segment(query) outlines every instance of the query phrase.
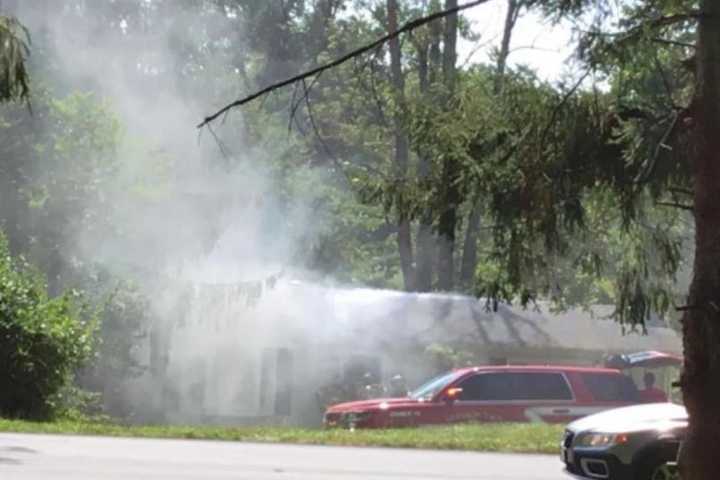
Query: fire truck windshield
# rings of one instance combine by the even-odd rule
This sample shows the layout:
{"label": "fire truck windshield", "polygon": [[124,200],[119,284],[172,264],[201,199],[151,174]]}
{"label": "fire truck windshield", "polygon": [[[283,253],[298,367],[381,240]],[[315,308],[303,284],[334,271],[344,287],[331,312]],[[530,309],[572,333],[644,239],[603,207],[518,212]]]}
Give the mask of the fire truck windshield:
{"label": "fire truck windshield", "polygon": [[430,399],[433,397],[445,387],[449,384],[458,376],[458,372],[449,372],[434,378],[410,393],[410,397],[417,400],[424,399]]}

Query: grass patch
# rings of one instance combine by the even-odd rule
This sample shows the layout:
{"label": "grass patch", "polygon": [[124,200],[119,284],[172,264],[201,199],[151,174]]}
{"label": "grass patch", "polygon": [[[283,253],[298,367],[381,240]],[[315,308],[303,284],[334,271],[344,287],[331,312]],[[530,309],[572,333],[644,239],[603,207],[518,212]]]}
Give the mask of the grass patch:
{"label": "grass patch", "polygon": [[92,435],[126,437],[192,439],[272,443],[350,446],[364,446],[502,452],[556,454],[563,427],[558,425],[532,424],[485,424],[409,429],[381,430],[358,430],[354,431],[340,430],[304,429],[285,427],[148,426],[125,426],[109,423],[71,420],[62,420],[45,423],[0,419],[0,432]]}

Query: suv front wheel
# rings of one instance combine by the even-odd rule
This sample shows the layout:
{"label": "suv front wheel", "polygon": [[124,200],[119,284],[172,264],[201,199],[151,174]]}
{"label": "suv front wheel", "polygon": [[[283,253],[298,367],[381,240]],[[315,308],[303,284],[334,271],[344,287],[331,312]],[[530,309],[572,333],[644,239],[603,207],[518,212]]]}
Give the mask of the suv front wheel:
{"label": "suv front wheel", "polygon": [[677,465],[674,458],[667,458],[667,455],[663,456],[659,455],[654,455],[643,461],[637,472],[636,480],[680,480],[680,477]]}

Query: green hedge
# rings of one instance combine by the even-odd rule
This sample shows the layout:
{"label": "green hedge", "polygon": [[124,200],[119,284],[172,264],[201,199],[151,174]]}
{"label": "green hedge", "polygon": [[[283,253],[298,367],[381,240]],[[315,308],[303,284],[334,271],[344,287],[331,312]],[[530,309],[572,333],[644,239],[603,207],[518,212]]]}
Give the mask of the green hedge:
{"label": "green hedge", "polygon": [[46,418],[52,416],[61,406],[59,399],[62,390],[70,385],[75,370],[92,355],[93,323],[78,305],[76,293],[70,291],[56,298],[49,298],[45,281],[21,258],[14,258],[10,255],[5,237],[0,232],[0,416],[15,418]]}

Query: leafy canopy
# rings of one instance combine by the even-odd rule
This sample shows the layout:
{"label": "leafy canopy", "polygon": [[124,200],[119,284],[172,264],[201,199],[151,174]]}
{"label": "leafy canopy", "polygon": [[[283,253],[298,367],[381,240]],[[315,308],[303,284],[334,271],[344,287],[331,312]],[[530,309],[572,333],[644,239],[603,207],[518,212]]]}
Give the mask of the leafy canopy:
{"label": "leafy canopy", "polygon": [[29,53],[29,35],[27,31],[15,18],[0,16],[0,102],[27,98],[29,94],[29,74],[26,67],[26,60]]}

